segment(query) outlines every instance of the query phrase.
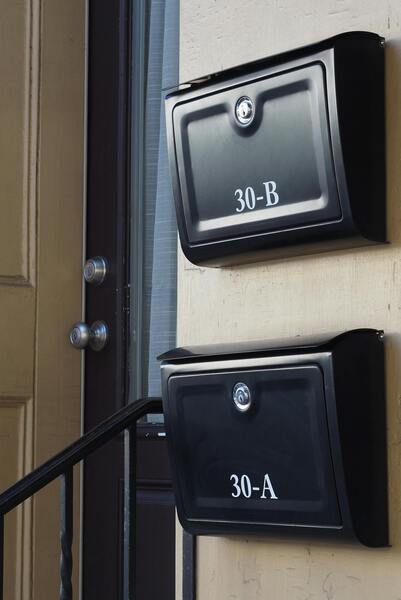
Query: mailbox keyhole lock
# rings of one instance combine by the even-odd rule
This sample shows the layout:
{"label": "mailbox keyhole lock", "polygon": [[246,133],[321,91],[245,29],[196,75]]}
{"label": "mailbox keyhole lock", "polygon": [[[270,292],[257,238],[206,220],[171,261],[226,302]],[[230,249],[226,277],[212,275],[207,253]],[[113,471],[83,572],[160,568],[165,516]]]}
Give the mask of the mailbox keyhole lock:
{"label": "mailbox keyhole lock", "polygon": [[238,123],[243,126],[248,125],[252,122],[255,114],[254,104],[251,98],[247,96],[241,96],[237,101],[235,105],[235,116]]}
{"label": "mailbox keyhole lock", "polygon": [[235,407],[241,412],[247,412],[250,408],[252,404],[252,397],[251,392],[248,386],[245,383],[239,382],[235,384],[233,389],[232,396],[234,403]]}

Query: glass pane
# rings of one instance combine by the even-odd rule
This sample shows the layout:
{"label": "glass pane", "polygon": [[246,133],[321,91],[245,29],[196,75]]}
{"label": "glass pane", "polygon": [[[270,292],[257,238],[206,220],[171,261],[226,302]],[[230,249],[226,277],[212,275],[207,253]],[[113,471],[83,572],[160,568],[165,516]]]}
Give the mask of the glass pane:
{"label": "glass pane", "polygon": [[[179,14],[179,0],[153,0],[142,4],[142,13],[136,16],[143,22],[142,48],[134,47],[133,100],[132,173],[131,274],[131,400],[143,396],[160,396],[160,369],[157,356],[175,345],[176,333],[176,255],[177,237],[166,144],[164,105],[164,89],[177,85],[178,80]],[[149,422],[162,423],[162,415],[152,415]]]}

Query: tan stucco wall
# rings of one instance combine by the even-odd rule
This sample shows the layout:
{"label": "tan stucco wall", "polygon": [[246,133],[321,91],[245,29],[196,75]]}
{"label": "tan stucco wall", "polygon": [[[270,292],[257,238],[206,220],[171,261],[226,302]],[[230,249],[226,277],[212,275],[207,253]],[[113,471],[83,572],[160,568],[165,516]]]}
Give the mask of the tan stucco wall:
{"label": "tan stucco wall", "polygon": [[325,1],[313,0],[184,0],[181,5],[180,81],[185,80],[312,42],[348,30],[369,30],[382,34],[387,40],[386,54],[388,215],[390,245],[316,255],[228,269],[196,268],[179,255],[178,322],[178,344],[277,338],[366,326],[383,328],[387,335],[388,423],[388,455],[389,459],[391,548],[376,550],[355,546],[251,539],[201,538],[198,543],[198,569],[197,584],[198,600],[382,600],[401,600],[401,351],[401,0],[329,0]]}

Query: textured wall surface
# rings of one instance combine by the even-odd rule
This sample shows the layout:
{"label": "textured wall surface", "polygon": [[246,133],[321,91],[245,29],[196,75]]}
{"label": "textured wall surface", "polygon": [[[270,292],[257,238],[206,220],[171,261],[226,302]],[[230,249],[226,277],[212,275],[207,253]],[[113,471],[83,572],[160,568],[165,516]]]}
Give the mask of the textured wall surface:
{"label": "textured wall surface", "polygon": [[387,40],[386,50],[388,227],[390,245],[337,252],[226,269],[197,268],[179,256],[178,343],[183,344],[275,338],[368,326],[385,329],[387,342],[388,426],[391,548],[376,550],[347,545],[247,539],[203,538],[199,540],[197,589],[199,600],[395,600],[401,600],[401,348],[401,6],[400,0],[379,1],[369,0],[262,0],[183,0],[181,7],[181,81],[313,42],[348,30],[369,30],[382,34]]}

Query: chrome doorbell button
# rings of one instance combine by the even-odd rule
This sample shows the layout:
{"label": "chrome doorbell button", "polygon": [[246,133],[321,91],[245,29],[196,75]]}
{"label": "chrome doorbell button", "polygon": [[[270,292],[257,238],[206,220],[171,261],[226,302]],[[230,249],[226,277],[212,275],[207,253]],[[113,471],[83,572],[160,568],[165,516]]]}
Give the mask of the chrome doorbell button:
{"label": "chrome doorbell button", "polygon": [[241,382],[237,382],[234,387],[232,394],[233,400],[236,407],[240,412],[245,412],[249,410],[252,404],[252,399],[251,392],[248,386]]}
{"label": "chrome doorbell button", "polygon": [[241,96],[237,101],[235,107],[235,115],[238,122],[242,125],[249,125],[252,121],[254,117],[254,105],[252,100],[247,96]]}

